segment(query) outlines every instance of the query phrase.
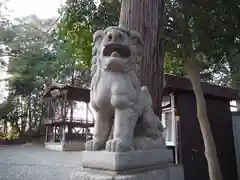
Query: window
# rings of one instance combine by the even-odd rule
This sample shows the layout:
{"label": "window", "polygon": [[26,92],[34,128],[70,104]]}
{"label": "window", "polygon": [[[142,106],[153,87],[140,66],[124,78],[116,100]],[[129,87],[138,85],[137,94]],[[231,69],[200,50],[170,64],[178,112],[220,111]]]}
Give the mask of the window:
{"label": "window", "polygon": [[[170,101],[168,106],[164,106],[167,108],[163,108],[162,113],[162,122],[164,129],[163,135],[164,135],[166,141],[166,145],[169,146],[176,146],[176,126],[175,113],[174,102],[174,98],[172,94],[169,98],[169,102]],[[171,102],[170,100],[171,98]]]}

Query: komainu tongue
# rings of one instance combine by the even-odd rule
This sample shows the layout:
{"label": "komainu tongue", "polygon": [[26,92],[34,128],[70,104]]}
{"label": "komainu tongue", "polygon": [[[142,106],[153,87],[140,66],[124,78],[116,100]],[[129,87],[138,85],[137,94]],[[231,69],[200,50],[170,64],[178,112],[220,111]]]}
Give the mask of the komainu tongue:
{"label": "komainu tongue", "polygon": [[118,53],[115,51],[110,55],[113,57],[120,57]]}

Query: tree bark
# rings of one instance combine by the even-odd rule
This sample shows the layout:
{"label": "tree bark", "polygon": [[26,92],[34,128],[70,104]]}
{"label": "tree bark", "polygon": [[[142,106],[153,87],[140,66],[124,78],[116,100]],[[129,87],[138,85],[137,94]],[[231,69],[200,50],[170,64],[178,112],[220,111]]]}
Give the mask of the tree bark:
{"label": "tree bark", "polygon": [[215,143],[212,132],[210,124],[207,113],[207,110],[206,103],[203,91],[201,86],[200,69],[200,64],[197,59],[192,47],[192,39],[190,31],[189,23],[190,17],[187,12],[188,12],[185,8],[184,13],[184,18],[182,22],[183,24],[184,29],[183,34],[184,41],[183,48],[183,54],[185,62],[184,61],[185,69],[186,71],[189,76],[190,81],[192,85],[196,100],[197,114],[197,116],[201,131],[203,139],[205,151],[205,156],[207,160],[209,176],[210,180],[221,180],[223,179],[221,171]]}
{"label": "tree bark", "polygon": [[163,88],[163,59],[164,55],[163,50],[163,41],[164,17],[164,0],[122,0],[119,24],[120,25],[130,30],[134,30],[140,32],[143,36],[144,47],[143,54],[143,58],[141,63],[140,78],[141,82],[148,87],[153,100],[153,108],[156,114],[161,117],[162,90]]}
{"label": "tree bark", "polygon": [[193,62],[196,60],[188,60],[185,64],[186,70],[189,76],[194,92],[196,100],[197,110],[197,116],[202,134],[204,143],[205,151],[205,156],[207,160],[210,180],[222,180],[222,175],[220,167],[218,158],[215,144],[210,125],[209,120],[207,114],[206,104],[204,94],[201,87],[200,78],[200,68],[198,68],[197,63],[198,62]]}

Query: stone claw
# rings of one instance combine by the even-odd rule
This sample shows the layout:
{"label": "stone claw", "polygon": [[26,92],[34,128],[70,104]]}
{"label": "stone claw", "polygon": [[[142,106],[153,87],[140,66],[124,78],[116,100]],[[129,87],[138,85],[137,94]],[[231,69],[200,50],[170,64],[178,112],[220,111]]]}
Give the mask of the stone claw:
{"label": "stone claw", "polygon": [[95,139],[91,140],[90,140],[85,143],[85,150],[88,151],[93,151],[102,150],[104,147],[104,143]]}
{"label": "stone claw", "polygon": [[112,140],[107,141],[106,146],[106,150],[112,152],[122,152],[129,151],[131,149],[131,145],[129,145],[126,143],[125,143],[121,140],[116,139],[112,139]]}

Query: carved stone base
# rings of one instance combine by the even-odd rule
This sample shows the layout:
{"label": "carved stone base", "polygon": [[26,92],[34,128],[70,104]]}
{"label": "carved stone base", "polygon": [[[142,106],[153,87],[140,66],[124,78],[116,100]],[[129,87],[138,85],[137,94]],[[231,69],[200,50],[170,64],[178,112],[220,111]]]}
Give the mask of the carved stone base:
{"label": "carved stone base", "polygon": [[122,172],[127,170],[128,171],[132,169],[145,168],[150,167],[161,164],[161,165],[165,165],[173,162],[172,151],[167,149],[158,149],[154,150],[150,150],[134,151],[117,153],[113,152],[103,151],[83,151],[82,154],[82,166],[85,168],[99,169],[111,171],[116,174],[122,173]]}
{"label": "carved stone base", "polygon": [[138,172],[126,174],[124,174],[110,175],[109,172],[101,170],[97,171],[92,170],[92,169],[80,171],[78,171],[72,174],[71,179],[72,180],[184,180],[183,168],[179,165],[168,165],[168,166],[160,168],[153,170],[138,170]]}
{"label": "carved stone base", "polygon": [[183,175],[183,170],[181,166],[175,165],[173,164],[172,151],[165,149],[159,149],[157,150],[152,150],[136,151],[121,153],[117,153],[102,151],[90,152],[92,151],[84,151],[82,154],[82,161],[83,169],[82,171],[73,173],[70,180],[184,180]]}

